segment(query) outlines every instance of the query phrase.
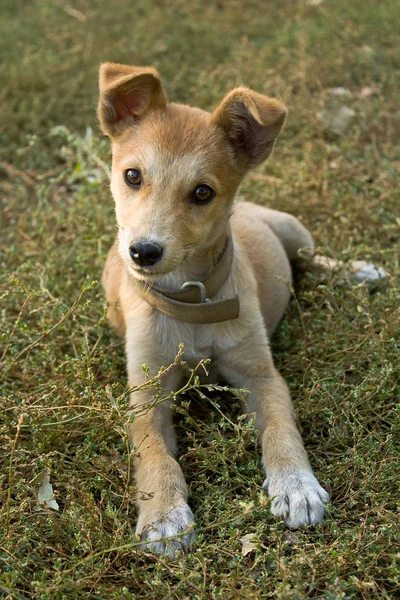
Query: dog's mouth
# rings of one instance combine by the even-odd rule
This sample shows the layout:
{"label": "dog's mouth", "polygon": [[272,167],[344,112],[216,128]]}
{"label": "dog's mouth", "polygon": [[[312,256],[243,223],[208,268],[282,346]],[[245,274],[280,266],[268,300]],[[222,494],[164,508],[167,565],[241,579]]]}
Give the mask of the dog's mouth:
{"label": "dog's mouth", "polygon": [[131,263],[127,266],[129,271],[135,278],[148,283],[153,283],[171,273],[176,269],[176,265],[173,266],[167,269],[155,268],[154,266],[148,267],[141,267]]}
{"label": "dog's mouth", "polygon": [[166,273],[160,271],[155,270],[153,267],[145,268],[131,264],[129,266],[129,271],[138,279],[145,281],[150,281],[148,282],[154,281]]}

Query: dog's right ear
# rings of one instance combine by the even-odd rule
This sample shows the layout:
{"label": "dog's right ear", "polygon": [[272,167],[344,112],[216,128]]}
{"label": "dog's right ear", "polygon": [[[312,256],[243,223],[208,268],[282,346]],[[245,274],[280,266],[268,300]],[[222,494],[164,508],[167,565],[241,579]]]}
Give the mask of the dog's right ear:
{"label": "dog's right ear", "polygon": [[99,81],[99,87],[100,95],[98,107],[98,115],[103,132],[110,137],[119,136],[125,128],[139,120],[150,110],[162,109],[166,106],[167,98],[162,86],[160,76],[155,69],[148,67],[138,67],[112,63],[104,63],[100,66]]}

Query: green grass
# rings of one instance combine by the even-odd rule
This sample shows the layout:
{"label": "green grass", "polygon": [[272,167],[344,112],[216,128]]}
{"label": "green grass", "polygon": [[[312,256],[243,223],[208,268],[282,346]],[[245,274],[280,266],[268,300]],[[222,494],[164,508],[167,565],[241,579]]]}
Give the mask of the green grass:
{"label": "green grass", "polygon": [[[399,550],[399,346],[398,275],[400,130],[398,104],[399,65],[397,1],[327,0],[316,7],[293,0],[279,2],[174,0],[115,2],[6,0],[2,6],[0,41],[2,146],[1,151],[1,357],[0,597],[16,599],[211,599],[394,598],[400,585]],[[239,197],[294,213],[311,229],[322,252],[340,259],[364,258],[385,267],[391,275],[388,285],[370,294],[364,286],[351,288],[335,276],[324,282],[308,274],[298,281],[294,300],[273,341],[276,364],[290,385],[312,466],[333,497],[326,523],[315,529],[292,532],[272,516],[260,487],[263,480],[254,429],[240,419],[239,401],[220,389],[201,399],[195,388],[186,394],[177,415],[181,463],[189,483],[190,501],[197,517],[198,543],[191,554],[175,562],[136,551],[134,485],[130,476],[125,425],[126,389],[123,343],[108,329],[100,280],[102,267],[116,230],[107,176],[110,152],[96,125],[97,69],[102,60],[155,65],[160,71],[171,99],[211,109],[234,86],[242,83],[283,99],[290,107],[289,119],[272,159],[244,182]],[[35,511],[38,485],[34,477],[48,469],[60,509]],[[356,111],[346,133],[339,137],[328,130],[321,115],[333,115],[343,105]],[[254,533],[258,549],[242,557],[240,537]],[[353,97],[330,95],[326,90],[337,85],[349,88]],[[366,97],[360,96],[361,89],[375,85],[378,91]]]}

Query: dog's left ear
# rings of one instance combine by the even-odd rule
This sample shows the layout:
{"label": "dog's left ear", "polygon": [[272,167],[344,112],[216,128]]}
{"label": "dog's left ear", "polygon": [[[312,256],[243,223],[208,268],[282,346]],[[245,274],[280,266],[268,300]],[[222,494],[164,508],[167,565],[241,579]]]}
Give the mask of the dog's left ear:
{"label": "dog's left ear", "polygon": [[140,67],[111,63],[104,63],[100,66],[99,79],[99,89],[100,95],[98,109],[98,115],[103,132],[111,137],[118,136],[127,127],[140,120],[148,111],[166,108],[167,98],[161,83],[160,77],[157,71],[150,67]]}
{"label": "dog's left ear", "polygon": [[263,162],[269,155],[273,148],[275,140],[279,133],[286,118],[287,110],[284,104],[277,100],[257,93],[247,88],[242,87],[234,90],[227,95],[212,115],[212,122],[224,129],[239,159],[244,162],[245,168],[254,168]]}

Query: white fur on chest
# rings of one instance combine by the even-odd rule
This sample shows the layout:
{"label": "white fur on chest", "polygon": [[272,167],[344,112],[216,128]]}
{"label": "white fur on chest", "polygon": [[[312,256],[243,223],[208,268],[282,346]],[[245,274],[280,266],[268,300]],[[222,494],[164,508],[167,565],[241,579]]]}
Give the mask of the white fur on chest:
{"label": "white fur on chest", "polygon": [[[157,345],[161,350],[166,362],[172,362],[175,358],[179,348],[179,344],[184,343],[184,359],[190,364],[194,365],[204,358],[218,359],[227,350],[237,347],[248,337],[253,324],[258,320],[262,321],[256,297],[251,294],[240,294],[240,311],[239,318],[218,323],[202,324],[194,324],[177,321],[157,311],[153,315],[153,321],[152,332]],[[233,297],[238,291],[237,283],[239,276],[237,272],[232,272],[229,278],[216,295],[214,300],[218,300]],[[251,289],[248,284],[244,289]]]}
{"label": "white fur on chest", "polygon": [[197,364],[201,359],[206,358],[216,359],[223,351],[238,345],[246,334],[247,328],[243,319],[209,324],[195,324],[179,322],[157,311],[154,316],[153,327],[153,333],[156,342],[166,360],[172,362],[176,357],[180,344],[184,344],[184,359],[191,365]]}

